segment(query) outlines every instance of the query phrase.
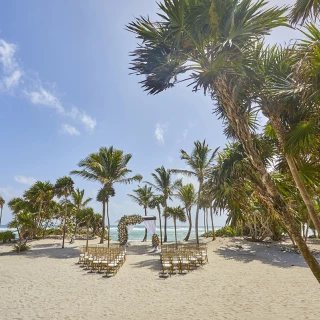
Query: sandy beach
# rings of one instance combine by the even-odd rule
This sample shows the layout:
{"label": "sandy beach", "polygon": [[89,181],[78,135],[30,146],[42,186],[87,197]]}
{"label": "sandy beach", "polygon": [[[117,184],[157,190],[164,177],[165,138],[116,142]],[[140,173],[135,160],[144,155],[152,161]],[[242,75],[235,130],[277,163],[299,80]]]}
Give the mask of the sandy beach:
{"label": "sandy beach", "polygon": [[[133,319],[253,319],[319,319],[319,285],[299,254],[283,251],[287,244],[277,244],[253,243],[239,239],[227,239],[221,238],[213,242],[208,242],[209,263],[200,268],[185,275],[176,275],[166,278],[159,276],[160,268],[159,254],[151,253],[152,249],[150,243],[133,242],[128,248],[127,260],[116,276],[107,278],[100,274],[91,273],[77,265],[79,251],[78,247],[85,242],[78,240],[73,244],[67,244],[66,249],[60,249],[61,240],[47,239],[32,242],[32,250],[18,255],[10,251],[10,245],[0,245],[0,265],[1,319]],[[314,249],[320,249],[319,244],[312,245]]]}

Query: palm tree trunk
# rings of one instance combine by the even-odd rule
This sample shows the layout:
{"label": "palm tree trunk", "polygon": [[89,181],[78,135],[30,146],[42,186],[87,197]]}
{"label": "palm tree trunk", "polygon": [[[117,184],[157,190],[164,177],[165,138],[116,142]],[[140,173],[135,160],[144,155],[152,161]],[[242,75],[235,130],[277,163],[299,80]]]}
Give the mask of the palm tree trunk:
{"label": "palm tree trunk", "polygon": [[206,208],[206,227],[207,229],[206,231],[208,234],[209,230],[209,226],[208,228],[209,223],[208,210],[208,208]]}
{"label": "palm tree trunk", "polygon": [[[167,242],[167,218],[165,215],[164,224],[164,239],[163,241],[164,243]],[[165,199],[165,206],[163,210],[163,215],[167,207],[167,199]]]}
{"label": "palm tree trunk", "polygon": [[305,243],[307,243],[309,229],[310,221],[308,216],[307,221],[306,228],[305,239]]}
{"label": "palm tree trunk", "polygon": [[176,219],[174,216],[173,220],[174,222],[174,227],[175,235],[176,249],[178,247],[177,240],[176,225]]}
{"label": "palm tree trunk", "polygon": [[2,216],[3,206],[1,206],[0,219],[0,226],[1,224]]}
{"label": "palm tree trunk", "polygon": [[197,202],[197,206],[195,220],[195,232],[197,245],[199,246],[199,237],[198,230],[199,218],[200,202],[200,198],[202,186],[202,181],[199,181],[198,197]]}
{"label": "palm tree trunk", "polygon": [[157,206],[159,217],[160,232],[160,243],[162,246],[162,226],[161,217],[161,213],[160,206]]}
{"label": "palm tree trunk", "polygon": [[86,247],[86,252],[88,252],[88,248],[89,234],[89,223],[87,223],[87,232]]}
{"label": "palm tree trunk", "polygon": [[234,100],[234,91],[229,86],[229,82],[223,74],[215,84],[215,93],[218,99],[223,106],[225,115],[242,145],[246,154],[255,168],[260,176],[263,183],[263,195],[268,203],[268,206],[271,212],[275,212],[281,219],[281,220],[296,243],[301,253],[318,282],[320,283],[320,266],[316,259],[314,258],[302,237],[300,232],[297,228],[295,221],[291,214],[287,204],[279,193],[276,186],[266,168],[254,145],[247,121],[240,107]]}
{"label": "palm tree trunk", "polygon": [[63,235],[62,248],[64,248],[65,236],[66,231],[66,227],[67,211],[67,197],[65,197],[65,203],[66,201],[65,208],[64,222],[63,227]]}
{"label": "palm tree trunk", "polygon": [[278,115],[269,115],[270,123],[275,131],[281,147],[285,155],[285,158],[293,178],[299,191],[308,211],[308,214],[312,220],[318,232],[320,232],[320,219],[316,212],[314,205],[310,196],[309,195],[307,190],[301,178],[297,167],[296,162],[293,156],[285,152],[285,132],[282,124]]}
{"label": "palm tree trunk", "polygon": [[211,205],[210,207],[210,212],[212,227],[212,241],[214,241],[216,239],[214,227],[213,216],[213,209]]}
{"label": "palm tree trunk", "polygon": [[105,203],[106,205],[105,201],[102,201],[102,229],[100,241],[100,244],[103,244],[104,243],[105,233],[105,214],[106,216],[105,207]]}
{"label": "palm tree trunk", "polygon": [[[206,233],[206,221],[205,208],[203,208],[204,220],[204,233]],[[206,236],[207,238],[207,235]]]}
{"label": "palm tree trunk", "polygon": [[108,228],[108,249],[110,246],[110,222],[109,215],[108,206],[109,208],[108,204],[108,200],[106,203],[107,207],[107,214]]}
{"label": "palm tree trunk", "polygon": [[[147,230],[145,227],[145,234],[143,239],[142,242],[145,242],[147,239]],[[145,208],[145,216],[147,216],[147,210],[145,206],[144,210]]]}
{"label": "palm tree trunk", "polygon": [[191,211],[191,208],[187,209],[186,210],[186,214],[188,219],[189,225],[189,229],[187,234],[185,238],[184,237],[184,241],[188,241],[191,233],[192,227]]}

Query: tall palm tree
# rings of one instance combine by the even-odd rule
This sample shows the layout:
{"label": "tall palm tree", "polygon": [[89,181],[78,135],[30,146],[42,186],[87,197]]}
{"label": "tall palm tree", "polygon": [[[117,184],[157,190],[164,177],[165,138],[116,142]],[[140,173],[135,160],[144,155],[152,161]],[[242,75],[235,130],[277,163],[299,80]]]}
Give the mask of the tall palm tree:
{"label": "tall palm tree", "polygon": [[80,225],[86,227],[87,231],[86,248],[86,252],[88,248],[89,235],[89,231],[90,227],[93,222],[95,218],[94,210],[92,208],[88,207],[87,208],[83,208],[78,211],[77,212],[77,220],[78,220]]}
{"label": "tall palm tree", "polygon": [[[180,178],[180,180],[172,181],[172,171],[169,169],[165,169],[163,165],[162,167],[155,169],[156,173],[152,173],[152,176],[154,180],[154,183],[149,182],[145,182],[150,185],[156,190],[161,193],[163,197],[164,205],[164,211],[166,210],[168,198],[169,200],[173,194],[174,190],[176,190],[182,183]],[[164,232],[164,238],[163,242],[167,242],[167,218],[165,215]]]}
{"label": "tall palm tree", "polygon": [[104,224],[106,212],[107,214],[108,234],[108,248],[110,245],[110,236],[111,238],[110,229],[109,206],[110,197],[114,197],[115,196],[115,192],[114,188],[109,185],[105,185],[104,187],[99,190],[97,196],[96,200],[99,202],[102,202],[102,207],[103,205],[102,212],[103,210],[102,219],[102,228],[100,244],[104,242],[105,232],[105,224],[105,222]]}
{"label": "tall palm tree", "polygon": [[34,207],[38,207],[37,227],[36,233],[39,233],[41,226],[42,220],[41,215],[44,207],[48,206],[51,200],[53,199],[54,195],[53,185],[48,181],[43,182],[41,181],[37,181],[26,191],[24,193],[24,198],[32,203]]}
{"label": "tall palm tree", "polygon": [[199,245],[199,235],[198,233],[199,215],[202,187],[206,177],[209,173],[218,149],[217,149],[212,152],[205,140],[202,143],[199,141],[194,142],[194,148],[190,156],[186,151],[182,150],[180,151],[181,155],[181,159],[186,161],[187,166],[191,169],[187,170],[177,169],[173,169],[172,172],[176,173],[180,173],[189,176],[193,176],[197,178],[199,185],[197,196],[197,204],[195,222],[195,226],[196,240]]}
{"label": "tall palm tree", "polygon": [[191,233],[192,227],[191,207],[197,202],[197,197],[194,186],[193,184],[186,184],[188,185],[183,185],[178,188],[177,191],[176,197],[183,203],[185,208],[186,214],[189,224],[189,229],[184,241],[188,241]]}
{"label": "tall palm tree", "polygon": [[151,209],[155,209],[156,208],[158,212],[159,219],[160,237],[160,243],[162,246],[162,239],[163,241],[162,232],[162,227],[161,210],[161,205],[164,209],[165,205],[165,201],[163,196],[161,195],[154,195],[151,200],[149,204],[149,206]]}
{"label": "tall palm tree", "polygon": [[86,207],[86,206],[92,199],[90,197],[84,200],[84,194],[85,190],[84,189],[80,191],[80,189],[78,188],[71,192],[71,202],[72,208],[75,214],[75,226],[74,235],[76,235],[77,227],[77,212]]}
{"label": "tall palm tree", "polygon": [[5,201],[0,195],[0,224],[1,226],[2,215],[3,207],[5,203]]}
{"label": "tall palm tree", "polygon": [[[142,187],[138,186],[139,187],[135,190],[132,191],[136,194],[135,195],[129,194],[128,195],[132,200],[138,204],[138,205],[143,207],[145,212],[145,216],[147,216],[147,209],[150,205],[150,201],[151,201],[153,196],[152,187],[148,187],[148,185],[147,184]],[[147,230],[145,227],[145,233],[144,237],[142,241],[145,242],[147,239]]]}
{"label": "tall palm tree", "polygon": [[73,190],[73,187],[74,183],[71,177],[65,176],[64,177],[57,179],[56,184],[55,182],[54,189],[55,195],[59,198],[64,197],[65,208],[65,212],[63,220],[64,221],[63,226],[63,233],[62,248],[64,248],[65,237],[66,229],[66,223],[68,212],[68,197],[72,194]]}
{"label": "tall palm tree", "polygon": [[[124,154],[122,150],[117,150],[112,146],[108,148],[104,147],[100,148],[99,152],[90,154],[88,157],[80,161],[78,165],[83,170],[74,170],[70,173],[76,175],[88,180],[97,181],[101,183],[103,187],[109,188],[113,188],[114,184],[117,183],[127,184],[133,182],[142,180],[142,176],[138,174],[130,178],[126,177],[133,171],[127,168],[127,166],[132,156],[131,154]],[[103,213],[103,220],[102,233],[100,243],[104,243],[105,223],[105,213]],[[105,202],[103,202],[103,207],[105,207]],[[108,229],[109,234],[110,236],[110,229]]]}
{"label": "tall palm tree", "polygon": [[175,237],[176,247],[178,246],[177,242],[176,223],[177,220],[181,222],[186,222],[186,218],[185,213],[182,207],[178,206],[176,207],[166,207],[164,214],[167,218],[172,218],[174,223]]}
{"label": "tall palm tree", "polygon": [[293,24],[297,24],[300,20],[302,25],[307,19],[314,19],[318,18],[320,11],[320,4],[319,0],[296,0],[296,2],[292,10],[290,15],[290,19]]}
{"label": "tall palm tree", "polygon": [[[232,136],[240,141],[249,159],[258,175],[262,177],[264,186],[263,195],[268,209],[278,215],[297,244],[304,258],[316,278],[320,283],[320,266],[305,243],[287,204],[279,192],[258,150],[255,146],[253,136],[255,129],[250,123],[254,115],[254,103],[252,95],[253,75],[251,66],[255,64],[257,58],[255,52],[257,41],[270,33],[272,29],[287,24],[285,14],[287,9],[275,7],[266,8],[267,3],[263,1],[244,0],[240,1],[230,0],[210,0],[196,1],[178,0],[174,1],[165,0],[159,4],[160,11],[159,15],[160,19],[154,23],[148,18],[138,18],[128,25],[128,30],[136,34],[142,42],[132,54],[133,58],[132,69],[136,74],[146,76],[145,80],[141,81],[143,88],[153,95],[172,87],[183,80],[191,80],[195,91],[202,90],[209,93],[216,102],[216,110],[227,126],[228,131]],[[185,75],[185,79],[180,78]]]}

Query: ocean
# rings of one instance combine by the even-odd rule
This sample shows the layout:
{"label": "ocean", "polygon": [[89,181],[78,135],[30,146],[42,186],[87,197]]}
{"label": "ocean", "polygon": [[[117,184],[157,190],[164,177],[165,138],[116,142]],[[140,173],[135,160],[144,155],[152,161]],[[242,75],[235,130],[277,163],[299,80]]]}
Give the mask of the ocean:
{"label": "ocean", "polygon": [[[145,228],[144,226],[140,225],[136,225],[131,232],[130,232],[128,241],[142,241],[144,236]],[[177,237],[178,241],[182,241],[186,235],[188,231],[188,226],[177,226]],[[174,228],[173,226],[168,226],[167,229],[167,233],[168,241],[175,241]],[[118,230],[117,225],[111,225],[111,239],[117,241],[118,239]],[[4,231],[9,230],[6,225],[1,225],[0,227],[0,231]],[[199,235],[200,235],[204,233],[204,227],[200,225],[199,230]],[[190,237],[190,239],[195,238],[195,231],[193,227]],[[157,226],[156,232],[160,237],[160,230]],[[151,240],[152,235],[148,234],[148,241],[152,241]],[[215,231],[223,227],[220,226],[216,226]],[[16,233],[16,229],[12,229],[12,231]],[[210,232],[210,227],[209,230]]]}

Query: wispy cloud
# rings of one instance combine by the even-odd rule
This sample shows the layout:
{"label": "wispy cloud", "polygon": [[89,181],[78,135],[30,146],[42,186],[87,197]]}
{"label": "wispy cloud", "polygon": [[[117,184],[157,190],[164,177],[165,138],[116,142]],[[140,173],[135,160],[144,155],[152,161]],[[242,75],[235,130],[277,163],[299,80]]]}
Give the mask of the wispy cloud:
{"label": "wispy cloud", "polygon": [[0,195],[3,197],[10,198],[14,197],[13,189],[10,187],[1,187],[0,190]]}
{"label": "wispy cloud", "polygon": [[157,123],[156,125],[155,134],[156,138],[160,143],[164,144],[164,135],[166,128],[167,130],[168,125],[167,123],[163,124]]}
{"label": "wispy cloud", "polygon": [[[26,74],[17,62],[16,53],[17,55],[17,45],[9,43],[2,39],[0,39],[0,66],[2,70],[2,74],[0,74],[0,91],[9,93],[16,89],[26,99],[32,104],[42,106],[48,107],[55,110],[58,115],[65,117],[70,117],[75,121],[82,124],[86,130],[91,131],[96,127],[96,120],[84,111],[80,110],[76,107],[72,107],[70,112],[68,110],[55,92],[54,88],[49,89],[44,87],[40,79],[32,76],[30,72]],[[80,131],[76,130],[70,131],[75,135],[79,135]]]}
{"label": "wispy cloud", "polygon": [[60,133],[61,132],[63,134],[67,134],[73,136],[79,136],[80,134],[80,132],[74,127],[68,124],[63,124],[61,127]]}
{"label": "wispy cloud", "polygon": [[54,109],[59,113],[65,114],[65,110],[60,101],[55,95],[42,87],[42,85],[39,85],[38,88],[34,88],[34,90],[29,92],[25,90],[25,93],[30,102],[36,105],[40,105],[49,107]]}
{"label": "wispy cloud", "polygon": [[185,129],[183,133],[183,138],[186,139],[188,133],[188,129]]}
{"label": "wispy cloud", "polygon": [[0,62],[2,70],[2,76],[0,80],[0,91],[6,91],[10,92],[19,85],[23,72],[16,59],[15,56],[17,49],[17,45],[8,43],[2,39],[0,39]]}
{"label": "wispy cloud", "polygon": [[14,177],[14,180],[19,183],[22,184],[27,185],[31,185],[35,183],[38,180],[32,177],[27,177],[22,175],[18,175]]}

